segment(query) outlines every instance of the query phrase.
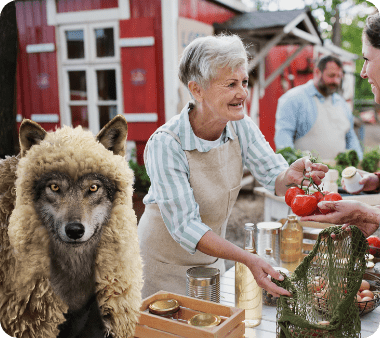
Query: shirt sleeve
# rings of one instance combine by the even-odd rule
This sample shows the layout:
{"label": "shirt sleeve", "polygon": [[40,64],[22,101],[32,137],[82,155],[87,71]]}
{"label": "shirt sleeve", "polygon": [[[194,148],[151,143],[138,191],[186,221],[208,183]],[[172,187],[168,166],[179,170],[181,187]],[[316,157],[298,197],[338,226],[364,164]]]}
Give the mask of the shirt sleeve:
{"label": "shirt sleeve", "polygon": [[272,193],[275,193],[275,181],[278,175],[289,167],[288,164],[281,154],[276,154],[271,147],[255,123],[249,117],[245,117],[242,123],[238,123],[239,140],[242,148],[243,163],[262,186]]}
{"label": "shirt sleeve", "polygon": [[159,208],[165,224],[172,238],[191,254],[195,253],[197,244],[204,234],[212,229],[202,222],[199,213],[199,206],[196,202],[189,181],[189,168],[186,156],[180,145],[173,137],[164,132],[155,134],[148,144],[147,154],[146,169],[151,181],[151,191]]}
{"label": "shirt sleeve", "polygon": [[296,133],[297,121],[297,116],[298,108],[295,101],[287,98],[288,97],[283,97],[279,99],[276,114],[275,132],[275,136],[274,140],[277,149],[281,149],[287,147],[294,148],[294,138]]}
{"label": "shirt sleeve", "polygon": [[354,118],[351,110],[349,106],[345,100],[343,103],[345,107],[346,113],[349,119],[350,123],[350,130],[347,132],[346,137],[346,149],[352,149],[356,151],[360,160],[364,159],[363,158],[363,151],[358,138],[355,132],[354,127]]}

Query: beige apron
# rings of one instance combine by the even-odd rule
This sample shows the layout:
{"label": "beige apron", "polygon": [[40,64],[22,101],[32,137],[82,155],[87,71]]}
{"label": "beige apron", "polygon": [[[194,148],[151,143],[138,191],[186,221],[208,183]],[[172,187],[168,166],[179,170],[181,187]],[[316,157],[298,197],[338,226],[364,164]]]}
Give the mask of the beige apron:
{"label": "beige apron", "polygon": [[[185,152],[190,167],[190,184],[194,194],[195,200],[198,204],[202,222],[209,226],[215,233],[225,238],[227,222],[240,190],[243,171],[241,153],[238,137],[234,133],[234,140],[230,140],[224,144],[205,153],[194,150]],[[183,248],[172,238],[162,218],[157,204],[147,204],[139,223],[138,230],[140,249],[144,266],[144,285],[141,297],[145,298],[160,290],[186,295],[186,270],[194,266],[207,266],[219,268],[222,275],[225,270],[224,260],[207,255],[199,251],[192,255]],[[180,143],[178,136],[168,130],[159,129],[171,135]],[[148,140],[144,155],[149,144]]]}
{"label": "beige apron", "polygon": [[317,107],[317,118],[315,123],[307,134],[295,141],[295,149],[308,150],[321,159],[334,159],[339,152],[346,152],[346,134],[350,128],[350,123],[342,107],[337,104],[333,105],[332,102],[332,96],[327,97],[323,103],[314,95],[314,99]]}

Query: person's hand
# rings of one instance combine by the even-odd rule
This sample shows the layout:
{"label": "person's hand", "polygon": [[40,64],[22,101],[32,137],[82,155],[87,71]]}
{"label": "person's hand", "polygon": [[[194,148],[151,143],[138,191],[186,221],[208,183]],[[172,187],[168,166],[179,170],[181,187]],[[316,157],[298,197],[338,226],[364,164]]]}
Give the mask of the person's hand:
{"label": "person's hand", "polygon": [[252,255],[252,259],[246,264],[251,271],[257,283],[260,287],[265,289],[269,293],[275,297],[279,297],[280,295],[291,296],[291,293],[283,288],[280,287],[275,284],[268,278],[268,274],[275,279],[282,281],[284,278],[279,271],[277,271],[272,267],[265,261],[256,255]]}
{"label": "person's hand", "polygon": [[376,207],[360,202],[352,200],[341,200],[339,201],[324,201],[318,203],[318,207],[322,209],[329,209],[334,211],[327,214],[309,216],[301,217],[300,221],[312,221],[335,224],[345,224],[344,230],[349,224],[355,225],[362,231],[365,237],[372,235],[379,227],[380,209]]}
{"label": "person's hand", "polygon": [[[308,157],[304,157],[299,159],[292,163],[287,171],[286,176],[286,180],[297,185],[301,185],[301,183],[304,178],[304,169],[306,177],[311,177],[316,185],[321,184],[322,180],[325,176],[329,169],[326,165],[319,163],[312,163]],[[310,181],[305,180],[302,185],[308,185]]]}
{"label": "person's hand", "polygon": [[[372,173],[370,173],[360,169],[357,169],[357,171],[362,177],[362,179],[358,183],[363,185],[362,189],[356,192],[350,194],[357,194],[361,192],[362,191],[371,191],[376,190],[379,186],[379,180],[378,176]],[[344,181],[344,177],[341,182],[342,182],[342,187],[345,191],[346,189],[345,183]]]}

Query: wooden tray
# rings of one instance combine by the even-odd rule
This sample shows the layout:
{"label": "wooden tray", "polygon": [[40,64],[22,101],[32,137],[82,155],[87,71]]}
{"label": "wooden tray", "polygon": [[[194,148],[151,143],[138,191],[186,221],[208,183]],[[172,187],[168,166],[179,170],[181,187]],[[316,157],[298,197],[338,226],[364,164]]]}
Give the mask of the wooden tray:
{"label": "wooden tray", "polygon": [[[171,338],[175,337],[200,338],[240,338],[244,337],[245,327],[243,320],[245,319],[245,311],[241,309],[227,306],[212,302],[184,296],[176,294],[160,291],[144,300],[140,309],[140,315],[139,324],[136,326],[135,337],[142,338]],[[222,321],[218,326],[207,328],[203,328],[192,326],[184,322],[174,320],[162,317],[149,313],[148,309],[149,303],[159,299],[175,299],[179,302],[180,308],[178,314],[178,318],[186,321],[199,312],[210,313],[221,316]]]}

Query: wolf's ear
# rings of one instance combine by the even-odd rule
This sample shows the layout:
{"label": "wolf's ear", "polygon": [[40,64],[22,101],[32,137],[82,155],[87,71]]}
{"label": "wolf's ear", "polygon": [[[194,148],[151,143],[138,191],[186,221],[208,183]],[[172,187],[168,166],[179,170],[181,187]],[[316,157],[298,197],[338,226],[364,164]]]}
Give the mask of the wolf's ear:
{"label": "wolf's ear", "polygon": [[124,157],[126,152],[126,143],[128,128],[126,119],[121,115],[117,115],[103,127],[97,135],[96,138],[105,148],[112,151],[116,155],[120,155]]}
{"label": "wolf's ear", "polygon": [[26,119],[24,119],[20,125],[19,134],[20,149],[21,157],[24,157],[26,153],[32,146],[40,143],[45,137],[47,133],[40,125],[33,121]]}

